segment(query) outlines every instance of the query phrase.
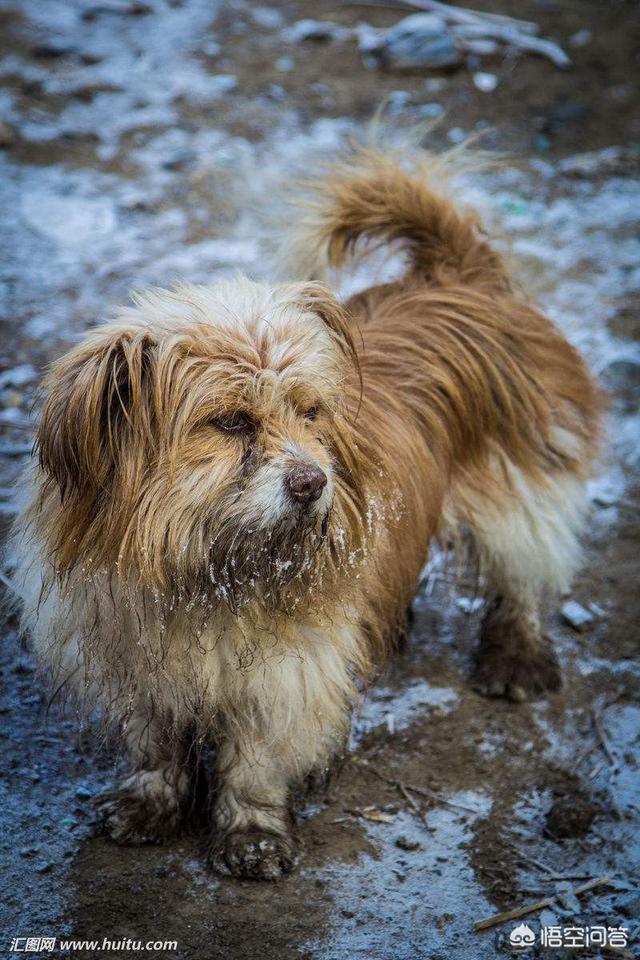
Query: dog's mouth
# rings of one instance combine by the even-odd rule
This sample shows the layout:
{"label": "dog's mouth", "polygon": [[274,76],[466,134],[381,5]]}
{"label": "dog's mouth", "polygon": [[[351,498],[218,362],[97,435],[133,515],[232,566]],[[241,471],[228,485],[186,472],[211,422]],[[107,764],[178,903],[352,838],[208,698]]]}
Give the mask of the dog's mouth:
{"label": "dog's mouth", "polygon": [[286,606],[294,593],[299,597],[320,581],[322,575],[324,547],[328,542],[332,511],[329,507],[314,514],[304,509],[296,509],[269,528],[262,529],[251,526],[232,530],[221,531],[212,541],[209,553],[208,573],[209,589],[212,584],[217,595],[235,614],[250,602],[258,600],[268,607]]}

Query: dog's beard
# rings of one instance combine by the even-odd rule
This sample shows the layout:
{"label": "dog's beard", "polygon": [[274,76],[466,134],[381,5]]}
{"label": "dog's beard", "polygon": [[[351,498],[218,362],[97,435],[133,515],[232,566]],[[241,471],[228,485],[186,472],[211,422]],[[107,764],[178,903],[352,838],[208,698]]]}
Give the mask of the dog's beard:
{"label": "dog's beard", "polygon": [[210,539],[206,592],[214,591],[216,599],[225,603],[234,614],[254,601],[269,611],[290,611],[298,607],[313,587],[320,585],[329,554],[326,547],[331,516],[329,510],[313,518],[303,515],[286,517],[267,529],[236,521],[228,520]]}

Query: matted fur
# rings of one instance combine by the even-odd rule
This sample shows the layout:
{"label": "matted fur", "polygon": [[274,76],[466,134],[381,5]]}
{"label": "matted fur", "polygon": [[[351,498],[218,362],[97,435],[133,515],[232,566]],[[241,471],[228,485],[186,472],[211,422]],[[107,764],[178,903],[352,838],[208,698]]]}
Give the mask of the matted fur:
{"label": "matted fur", "polygon": [[[544,590],[562,590],[579,560],[582,488],[597,447],[599,395],[580,358],[549,321],[513,292],[501,256],[488,244],[475,214],[461,212],[429,182],[430,169],[443,166],[421,154],[413,163],[365,149],[330,172],[316,187],[291,241],[303,278],[299,283],[267,286],[239,277],[208,287],[187,286],[144,294],[52,366],[46,378],[31,502],[17,524],[14,540],[25,627],[61,687],[70,686],[124,726],[139,774],[107,809],[110,831],[116,838],[141,837],[146,810],[161,835],[160,797],[172,825],[188,790],[182,773],[185,730],[198,742],[218,742],[217,851],[233,873],[271,877],[290,867],[292,855],[287,803],[290,786],[341,748],[358,688],[383,662],[412,598],[432,538],[464,534],[474,542],[497,600],[484,626],[479,683],[488,692],[520,696],[557,685],[556,665],[539,632],[539,603]],[[315,277],[344,264],[361,239],[405,242],[409,266],[402,280],[369,289],[342,304]],[[327,483],[316,501],[297,507],[287,492],[287,476],[300,467],[323,471]],[[259,853],[260,834],[280,838]]]}

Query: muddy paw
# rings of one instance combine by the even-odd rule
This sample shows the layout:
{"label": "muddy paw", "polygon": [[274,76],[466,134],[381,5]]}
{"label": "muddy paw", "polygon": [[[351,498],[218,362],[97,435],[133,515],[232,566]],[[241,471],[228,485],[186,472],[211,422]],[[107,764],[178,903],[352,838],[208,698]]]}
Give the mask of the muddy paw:
{"label": "muddy paw", "polygon": [[295,859],[291,842],[287,838],[256,830],[244,832],[236,832],[228,835],[210,857],[211,864],[216,869],[242,879],[249,879],[275,881],[291,871],[295,863]]}
{"label": "muddy paw", "polygon": [[176,787],[164,780],[162,774],[151,772],[132,776],[123,782],[119,788],[102,794],[96,798],[96,807],[102,829],[109,838],[120,845],[160,844],[177,831],[180,820],[180,805]]}
{"label": "muddy paw", "polygon": [[492,697],[504,697],[514,702],[520,702],[538,697],[545,693],[558,691],[562,685],[561,669],[551,646],[545,646],[533,654],[524,652],[519,656],[509,653],[498,647],[479,650],[472,678],[472,686],[481,694]]}

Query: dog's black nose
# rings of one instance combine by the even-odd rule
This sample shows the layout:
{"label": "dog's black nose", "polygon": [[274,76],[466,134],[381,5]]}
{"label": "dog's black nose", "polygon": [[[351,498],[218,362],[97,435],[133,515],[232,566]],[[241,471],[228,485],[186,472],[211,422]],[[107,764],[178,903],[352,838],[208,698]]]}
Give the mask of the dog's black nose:
{"label": "dog's black nose", "polygon": [[327,478],[324,472],[317,466],[302,466],[292,470],[288,475],[285,482],[289,494],[294,501],[300,504],[307,505],[319,499],[327,482]]}

